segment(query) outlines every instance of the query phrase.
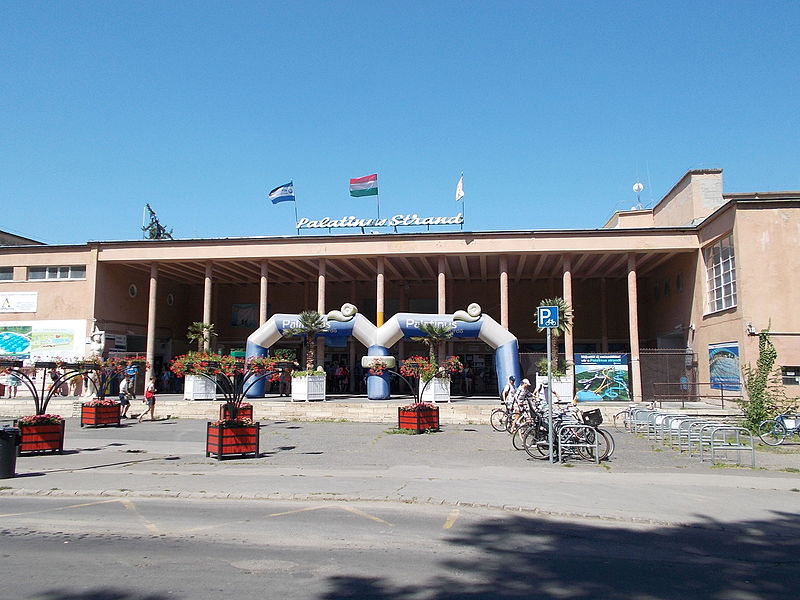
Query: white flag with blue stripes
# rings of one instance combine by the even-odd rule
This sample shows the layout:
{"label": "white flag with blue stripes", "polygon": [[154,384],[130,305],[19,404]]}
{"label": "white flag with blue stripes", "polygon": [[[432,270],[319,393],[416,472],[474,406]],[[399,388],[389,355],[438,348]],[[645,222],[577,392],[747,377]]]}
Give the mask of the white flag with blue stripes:
{"label": "white flag with blue stripes", "polygon": [[288,201],[295,201],[295,197],[293,187],[293,182],[290,182],[277,187],[270,191],[268,195],[273,204]]}

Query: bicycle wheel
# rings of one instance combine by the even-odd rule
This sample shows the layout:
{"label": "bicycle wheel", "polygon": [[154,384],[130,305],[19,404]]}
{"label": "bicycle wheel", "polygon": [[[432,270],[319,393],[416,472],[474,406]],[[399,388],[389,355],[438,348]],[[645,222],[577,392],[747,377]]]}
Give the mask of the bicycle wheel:
{"label": "bicycle wheel", "polygon": [[490,416],[490,423],[492,427],[495,431],[507,431],[508,423],[508,414],[506,410],[502,408],[498,408],[493,410]]}
{"label": "bicycle wheel", "polygon": [[517,428],[512,435],[512,443],[513,447],[517,450],[524,450],[524,438],[528,431],[531,425],[525,424]]}
{"label": "bicycle wheel", "polygon": [[762,442],[771,446],[776,446],[781,444],[787,436],[787,430],[784,424],[774,419],[770,419],[760,422],[757,428],[757,432]]}
{"label": "bicycle wheel", "polygon": [[533,426],[527,429],[522,439],[524,449],[529,456],[538,460],[544,460],[549,458],[549,442],[547,436],[547,430]]}
{"label": "bicycle wheel", "polygon": [[612,435],[608,430],[599,428],[596,430],[605,438],[609,449],[608,453],[605,457],[601,457],[601,461],[602,460],[609,458],[613,455],[615,448],[615,441]]}
{"label": "bicycle wheel", "polygon": [[[606,460],[610,455],[611,449],[611,440],[613,440],[608,433],[603,430],[595,429],[586,432],[586,442],[592,444],[596,438],[599,461]],[[593,446],[586,448],[581,448],[581,455],[588,460],[595,460],[595,450]]]}

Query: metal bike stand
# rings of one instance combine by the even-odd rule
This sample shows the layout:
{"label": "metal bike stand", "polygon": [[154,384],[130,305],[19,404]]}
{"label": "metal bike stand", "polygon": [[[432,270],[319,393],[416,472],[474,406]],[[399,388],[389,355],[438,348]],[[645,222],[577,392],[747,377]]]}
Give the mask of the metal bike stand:
{"label": "metal bike stand", "polygon": [[[562,453],[565,448],[594,448],[594,457],[596,465],[600,463],[598,439],[600,433],[596,431],[594,427],[590,425],[575,423],[569,423],[558,428],[558,455],[559,463],[562,463]],[[593,444],[585,441],[588,436],[583,438],[584,441],[571,441],[562,434],[567,433],[570,429],[574,431],[579,429],[590,430],[595,432]]]}

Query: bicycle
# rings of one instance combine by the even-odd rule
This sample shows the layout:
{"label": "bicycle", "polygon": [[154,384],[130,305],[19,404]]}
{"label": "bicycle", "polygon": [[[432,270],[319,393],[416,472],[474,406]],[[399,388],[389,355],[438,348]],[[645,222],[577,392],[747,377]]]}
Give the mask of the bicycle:
{"label": "bicycle", "polygon": [[[599,460],[605,460],[612,456],[615,449],[615,443],[612,435],[606,430],[598,427],[602,422],[602,417],[599,408],[582,414],[583,425],[591,425],[591,430],[583,427],[569,427],[570,423],[579,424],[578,420],[566,413],[557,414],[553,416],[554,431],[553,436],[554,445],[553,449],[554,455],[558,455],[559,431],[564,437],[565,445],[574,444],[578,446],[576,452],[582,458],[589,460],[595,460],[594,450],[595,440],[597,445]],[[523,445],[528,455],[535,459],[542,460],[549,458],[550,450],[549,427],[543,414],[537,411],[533,424],[527,429],[523,438]]]}
{"label": "bicycle", "polygon": [[795,435],[800,435],[800,415],[781,414],[773,419],[767,419],[758,424],[757,429],[757,433],[762,442],[771,446],[777,446],[783,443],[787,437]]}

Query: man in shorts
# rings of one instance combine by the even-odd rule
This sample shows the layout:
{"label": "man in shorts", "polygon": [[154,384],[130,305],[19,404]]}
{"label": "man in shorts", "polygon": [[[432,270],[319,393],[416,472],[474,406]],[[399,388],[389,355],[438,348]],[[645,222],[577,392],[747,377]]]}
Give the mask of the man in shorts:
{"label": "man in shorts", "polygon": [[127,373],[120,382],[119,387],[119,399],[121,407],[121,418],[128,418],[127,413],[130,407],[130,399],[131,395],[130,393],[131,381]]}

